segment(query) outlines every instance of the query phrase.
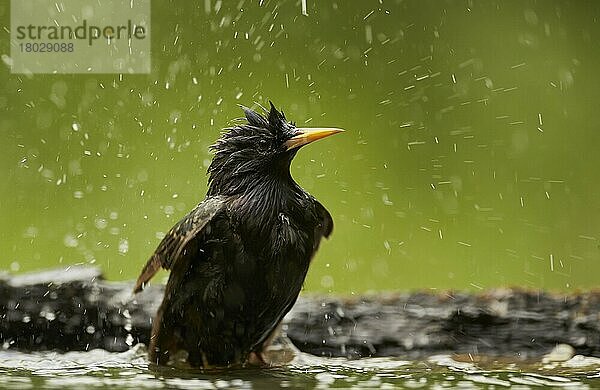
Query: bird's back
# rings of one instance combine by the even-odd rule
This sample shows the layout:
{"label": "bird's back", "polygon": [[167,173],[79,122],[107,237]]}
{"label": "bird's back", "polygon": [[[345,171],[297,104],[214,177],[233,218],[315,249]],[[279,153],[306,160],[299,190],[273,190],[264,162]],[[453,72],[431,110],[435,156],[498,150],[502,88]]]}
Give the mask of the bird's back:
{"label": "bird's back", "polygon": [[341,132],[334,128],[298,128],[271,104],[271,109],[265,117],[247,108],[243,108],[247,122],[227,129],[211,148],[215,153],[208,170],[209,176],[208,197],[173,227],[162,241],[142,271],[135,288],[138,292],[161,267],[171,270],[163,301],[153,325],[149,355],[151,360],[163,364],[183,353],[192,366],[227,365],[245,362],[251,352],[260,357],[263,344],[295,302],[302,286],[311,260],[322,238],[330,235],[333,225],[331,217],[322,205],[298,186],[291,176],[290,165],[299,148],[314,141]]}
{"label": "bird's back", "polygon": [[[252,194],[227,198],[203,229],[195,234],[181,251],[180,258],[174,264],[153,332],[151,348],[152,360],[164,363],[175,351],[186,350],[191,365],[227,365],[243,362],[250,351],[259,351],[263,343],[296,301],[312,258],[322,237],[329,234],[332,224],[330,215],[316,200],[302,191],[287,197],[285,202],[274,202],[263,195]],[[266,205],[261,206],[255,203],[255,199],[266,199]]]}

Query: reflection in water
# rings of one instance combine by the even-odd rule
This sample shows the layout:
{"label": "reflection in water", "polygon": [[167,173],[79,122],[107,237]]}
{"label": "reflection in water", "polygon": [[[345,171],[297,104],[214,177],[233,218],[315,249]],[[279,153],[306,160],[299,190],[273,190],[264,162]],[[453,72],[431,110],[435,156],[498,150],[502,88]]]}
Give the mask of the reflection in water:
{"label": "reflection in water", "polygon": [[43,386],[47,388],[179,388],[194,389],[287,387],[292,388],[329,388],[333,387],[356,388],[394,388],[398,387],[419,388],[500,386],[505,387],[518,385],[522,388],[545,386],[591,388],[600,387],[600,358],[576,356],[566,362],[549,364],[540,362],[499,361],[494,359],[473,361],[447,355],[437,355],[421,361],[406,361],[393,358],[371,358],[351,361],[341,358],[322,358],[300,353],[290,365],[265,369],[222,370],[208,373],[195,370],[149,367],[146,358],[146,350],[141,344],[124,353],[111,353],[101,350],[86,352],[72,352],[61,354],[53,352],[25,353],[7,350],[0,352],[0,388],[19,389]]}

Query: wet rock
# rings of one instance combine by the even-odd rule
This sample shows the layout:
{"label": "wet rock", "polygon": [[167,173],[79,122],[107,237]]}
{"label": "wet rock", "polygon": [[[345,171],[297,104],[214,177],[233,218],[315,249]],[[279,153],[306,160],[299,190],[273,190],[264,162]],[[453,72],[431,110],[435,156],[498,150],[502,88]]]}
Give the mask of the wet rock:
{"label": "wet rock", "polygon": [[[545,356],[567,360],[575,354],[600,357],[600,292],[592,291],[573,294],[552,294],[544,292],[513,289],[499,289],[477,294],[449,291],[441,293],[420,292],[385,294],[349,298],[332,296],[303,295],[284,321],[283,332],[301,351],[318,355],[357,358],[369,356],[400,356],[404,358],[416,358],[443,353],[453,353],[471,356],[479,355],[506,356],[525,358]],[[104,281],[98,268],[84,267],[70,268],[15,276],[0,275],[0,347],[30,351],[40,350],[81,351],[101,348],[111,351],[124,351],[140,343],[147,344],[154,315],[162,299],[163,287],[153,285],[133,297],[131,293],[133,283]],[[567,351],[563,345],[573,349]]]}

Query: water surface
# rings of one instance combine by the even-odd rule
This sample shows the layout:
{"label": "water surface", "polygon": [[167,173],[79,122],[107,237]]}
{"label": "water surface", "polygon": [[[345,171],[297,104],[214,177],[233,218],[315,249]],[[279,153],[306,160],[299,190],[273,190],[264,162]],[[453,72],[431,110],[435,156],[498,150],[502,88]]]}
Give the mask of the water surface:
{"label": "water surface", "polygon": [[19,389],[40,387],[69,389],[90,388],[183,388],[187,389],[250,388],[408,388],[484,388],[513,387],[521,389],[546,387],[587,389],[600,387],[600,359],[577,356],[563,363],[514,362],[504,359],[475,363],[467,357],[453,357],[446,355],[437,355],[421,361],[407,361],[391,358],[370,358],[349,361],[341,358],[322,358],[300,353],[290,365],[265,369],[224,370],[208,374],[201,371],[148,367],[144,346],[138,346],[125,353],[111,353],[101,350],[85,352],[56,353],[52,352],[24,353],[7,350],[0,352],[0,388]]}

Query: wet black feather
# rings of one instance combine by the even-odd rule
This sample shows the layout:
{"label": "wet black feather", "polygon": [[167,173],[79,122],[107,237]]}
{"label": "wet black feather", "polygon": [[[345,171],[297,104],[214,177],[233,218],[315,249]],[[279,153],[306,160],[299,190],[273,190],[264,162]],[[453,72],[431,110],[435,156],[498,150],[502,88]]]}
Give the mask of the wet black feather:
{"label": "wet black feather", "polygon": [[242,106],[247,122],[228,128],[211,147],[214,157],[208,169],[209,183],[207,198],[173,227],[159,245],[138,280],[138,287],[143,286],[161,266],[171,270],[164,298],[154,323],[149,354],[151,360],[163,364],[184,350],[192,366],[244,364],[251,352],[261,353],[264,343],[295,302],[303,283],[310,263],[323,237],[328,237],[333,227],[333,221],[325,208],[294,181],[289,172],[290,164],[297,150],[287,150],[284,143],[296,134],[295,126],[272,104],[266,116]]}

